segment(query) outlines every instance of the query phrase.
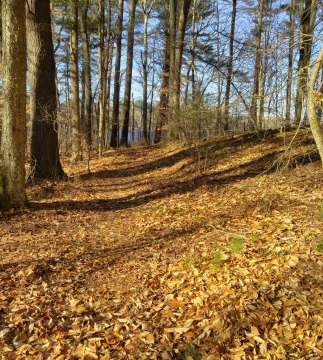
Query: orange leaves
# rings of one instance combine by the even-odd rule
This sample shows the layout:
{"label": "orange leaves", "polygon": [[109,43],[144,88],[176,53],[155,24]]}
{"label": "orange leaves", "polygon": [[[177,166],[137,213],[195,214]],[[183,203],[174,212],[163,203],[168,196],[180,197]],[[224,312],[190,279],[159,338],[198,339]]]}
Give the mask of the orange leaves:
{"label": "orange leaves", "polygon": [[[50,197],[35,198],[34,211],[1,218],[0,231],[0,359],[33,359],[45,357],[62,360],[67,359],[175,359],[185,355],[187,359],[257,359],[322,358],[323,294],[321,285],[323,258],[317,247],[323,237],[322,223],[318,219],[317,201],[322,197],[322,177],[319,171],[313,172],[301,167],[285,175],[265,174],[254,178],[254,172],[249,173],[246,159],[253,160],[271,144],[263,144],[249,150],[246,145],[225,156],[214,151],[219,165],[208,168],[201,178],[192,172],[183,148],[162,148],[126,149],[107,153],[107,158],[91,160],[93,173],[66,183],[58,183]],[[31,197],[41,190],[36,186],[30,189]],[[74,167],[71,172],[76,175],[81,167]]]}
{"label": "orange leaves", "polygon": [[76,314],[81,314],[86,312],[87,308],[82,304],[81,305],[80,300],[75,299],[71,299],[70,302],[70,307],[71,311],[78,313]]}

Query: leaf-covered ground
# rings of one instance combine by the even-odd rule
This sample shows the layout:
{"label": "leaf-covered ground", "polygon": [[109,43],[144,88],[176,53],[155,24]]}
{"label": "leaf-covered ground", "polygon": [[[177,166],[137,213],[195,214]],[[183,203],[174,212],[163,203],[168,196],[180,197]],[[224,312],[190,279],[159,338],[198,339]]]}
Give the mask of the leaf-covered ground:
{"label": "leaf-covered ground", "polygon": [[188,148],[181,145],[141,147],[107,151],[103,159],[91,159],[89,174],[86,161],[76,164],[64,163],[70,181],[54,183],[35,183],[27,189],[31,207],[29,211],[2,213],[0,219],[0,359],[289,359],[323,359],[323,172],[308,132],[304,130],[289,147],[293,134],[286,136],[270,133],[259,138],[252,135],[216,138]]}

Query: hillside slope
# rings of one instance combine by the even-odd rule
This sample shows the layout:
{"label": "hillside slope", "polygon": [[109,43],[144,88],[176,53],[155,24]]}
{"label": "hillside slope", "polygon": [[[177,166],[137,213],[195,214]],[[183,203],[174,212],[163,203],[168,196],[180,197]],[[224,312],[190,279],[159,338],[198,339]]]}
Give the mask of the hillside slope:
{"label": "hillside slope", "polygon": [[305,129],[295,139],[293,133],[282,135],[270,132],[257,137],[253,134],[208,139],[190,147],[178,145],[139,147],[107,151],[103,159],[91,159],[89,174],[86,162],[77,164],[63,163],[71,180],[57,183],[36,183],[28,187],[31,209],[23,212],[2,213],[0,220],[0,359],[321,359],[323,355],[323,191],[322,168],[309,133]]}

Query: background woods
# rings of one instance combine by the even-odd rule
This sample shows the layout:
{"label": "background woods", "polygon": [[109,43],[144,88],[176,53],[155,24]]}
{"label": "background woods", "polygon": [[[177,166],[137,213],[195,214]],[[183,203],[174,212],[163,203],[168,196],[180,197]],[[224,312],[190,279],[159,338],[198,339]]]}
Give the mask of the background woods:
{"label": "background woods", "polygon": [[[28,62],[32,133],[31,158],[35,160],[35,175],[43,177],[53,173],[61,174],[57,152],[57,144],[46,142],[48,150],[56,153],[44,156],[47,160],[37,158],[40,132],[54,128],[52,138],[58,137],[61,152],[72,152],[74,157],[81,157],[86,145],[99,150],[99,155],[108,146],[117,147],[133,140],[148,142],[185,137],[193,133],[197,136],[214,135],[224,130],[243,131],[254,129],[259,130],[307,122],[306,91],[308,69],[321,47],[322,6],[319,0],[286,1],[275,0],[243,1],[210,0],[188,1],[168,1],[155,0],[150,2],[89,0],[70,1],[56,0],[36,1],[27,2]],[[51,93],[51,100],[45,98],[39,91]],[[51,9],[51,28],[54,36],[50,36],[49,5]],[[45,117],[52,120],[39,121]]]}

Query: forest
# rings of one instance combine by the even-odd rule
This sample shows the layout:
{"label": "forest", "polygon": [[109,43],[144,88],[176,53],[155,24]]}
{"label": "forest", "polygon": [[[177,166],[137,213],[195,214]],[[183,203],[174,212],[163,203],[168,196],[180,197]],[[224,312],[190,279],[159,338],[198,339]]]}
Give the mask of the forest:
{"label": "forest", "polygon": [[323,184],[322,177],[323,143],[322,121],[323,111],[323,6],[320,0],[1,0],[0,53],[0,360],[51,359],[176,360],[323,359]]}

